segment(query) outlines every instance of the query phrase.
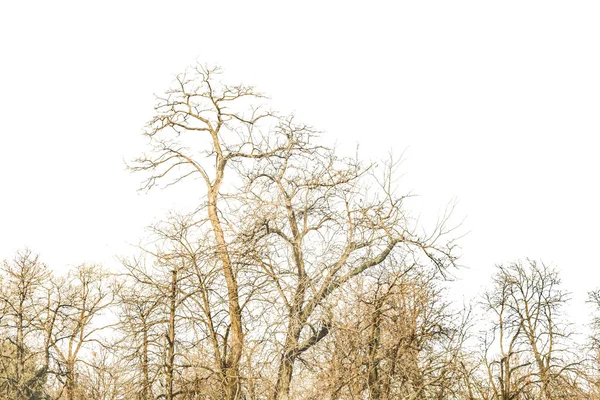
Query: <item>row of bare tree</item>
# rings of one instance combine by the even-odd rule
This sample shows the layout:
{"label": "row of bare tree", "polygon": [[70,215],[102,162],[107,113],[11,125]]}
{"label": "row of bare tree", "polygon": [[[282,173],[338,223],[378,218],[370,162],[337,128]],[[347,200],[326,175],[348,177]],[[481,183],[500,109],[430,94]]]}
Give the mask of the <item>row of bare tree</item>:
{"label": "row of bare tree", "polygon": [[[285,283],[280,279],[279,288],[270,288],[272,277],[257,273],[244,288],[241,307],[244,340],[236,374],[236,393],[230,393],[231,324],[226,287],[217,262],[206,254],[189,235],[190,226],[178,218],[158,232],[167,243],[155,243],[154,251],[124,263],[126,273],[112,275],[95,266],[81,266],[58,278],[31,251],[21,251],[2,265],[2,286],[0,290],[0,399],[141,399],[272,399],[277,398],[322,399],[600,399],[599,329],[594,329],[588,341],[574,341],[563,309],[568,299],[561,290],[558,272],[534,261],[498,266],[491,285],[476,304],[458,310],[445,298],[446,286],[438,268],[397,263],[377,265],[333,292],[319,306],[296,341],[291,355],[287,336],[293,309],[277,302]],[[285,392],[281,391],[281,379],[290,370]],[[589,296],[599,309],[598,292]]]}
{"label": "row of bare tree", "polygon": [[[406,211],[409,196],[398,193],[394,160],[377,165],[338,155],[335,150],[318,144],[316,131],[292,118],[269,110],[265,98],[250,86],[221,84],[219,70],[198,66],[178,76],[174,87],[156,101],[155,114],[145,130],[150,149],[129,166],[145,176],[144,188],[178,185],[186,196],[197,197],[195,209],[184,215],[174,214],[154,226],[136,257],[125,258],[115,274],[94,266],[79,266],[64,276],[55,276],[31,251],[24,250],[3,264],[1,295],[0,399],[165,399],[169,400],[214,399],[529,399],[598,398],[596,347],[580,348],[573,342],[562,310],[566,300],[556,271],[534,262],[499,267],[482,304],[458,309],[447,300],[445,280],[458,259],[448,212],[426,231]],[[473,331],[484,322],[489,324],[482,334]],[[485,318],[475,318],[484,309]]]}

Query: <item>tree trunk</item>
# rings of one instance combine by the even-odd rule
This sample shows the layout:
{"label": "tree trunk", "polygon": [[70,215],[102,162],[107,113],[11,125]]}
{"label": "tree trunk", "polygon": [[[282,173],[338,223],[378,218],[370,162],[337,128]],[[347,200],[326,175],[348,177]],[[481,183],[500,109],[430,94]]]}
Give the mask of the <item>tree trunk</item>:
{"label": "tree trunk", "polygon": [[65,388],[66,400],[74,400],[75,398],[75,380],[74,373],[75,375],[74,367],[70,362],[67,367],[66,379]]}
{"label": "tree trunk", "polygon": [[24,377],[24,369],[25,371],[24,362],[25,359],[24,354],[24,327],[23,308],[23,304],[24,300],[21,299],[18,312],[17,319],[17,329],[16,346],[17,354],[16,377],[16,387],[18,395],[24,395],[25,390],[24,385],[25,380]]}
{"label": "tree trunk", "polygon": [[170,298],[169,317],[169,327],[167,341],[168,339],[167,356],[166,397],[167,400],[173,400],[173,396],[175,349],[175,316],[177,292],[177,270],[172,270],[172,277]]}
{"label": "tree trunk", "polygon": [[281,358],[276,385],[274,391],[273,400],[288,399],[294,364],[297,356],[300,336],[302,327],[299,312],[291,317]]}
{"label": "tree trunk", "polygon": [[142,400],[149,400],[149,370],[148,365],[149,367],[148,352],[148,329],[145,323],[144,325],[143,338],[142,371],[142,375],[143,383],[141,397]]}
{"label": "tree trunk", "polygon": [[289,397],[290,385],[292,376],[294,360],[291,355],[285,353],[282,357],[278,373],[278,376],[275,388],[275,391],[273,396],[274,400],[287,400]]}
{"label": "tree trunk", "polygon": [[224,389],[227,399],[232,400],[238,399],[241,393],[239,373],[239,366],[242,354],[244,339],[238,293],[238,287],[232,264],[227,247],[216,204],[217,194],[214,190],[209,193],[208,208],[208,212],[215,237],[218,255],[221,261],[224,274],[227,286],[229,313],[231,324],[231,337],[230,352],[226,361]]}
{"label": "tree trunk", "polygon": [[379,346],[381,331],[380,325],[381,321],[381,301],[375,301],[375,309],[372,315],[370,338],[368,346],[368,382],[369,398],[372,400],[381,400],[381,386],[379,376],[379,363],[377,359],[377,353]]}

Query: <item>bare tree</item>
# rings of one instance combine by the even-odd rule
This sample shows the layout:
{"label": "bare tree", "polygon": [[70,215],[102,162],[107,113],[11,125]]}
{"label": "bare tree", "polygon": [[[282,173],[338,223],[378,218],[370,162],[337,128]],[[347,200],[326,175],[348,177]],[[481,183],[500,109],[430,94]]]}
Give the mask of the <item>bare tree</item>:
{"label": "bare tree", "polygon": [[588,293],[588,301],[593,307],[592,319],[590,325],[591,331],[588,340],[586,351],[585,374],[587,390],[587,394],[590,399],[600,399],[600,313],[600,290],[596,289]]}
{"label": "bare tree", "polygon": [[[263,98],[253,88],[241,85],[235,86],[221,85],[214,81],[214,75],[220,73],[218,69],[198,67],[177,77],[177,86],[157,101],[156,115],[148,125],[146,135],[151,141],[152,153],[139,158],[132,169],[152,172],[144,187],[150,188],[167,175],[174,175],[171,185],[190,176],[199,176],[204,185],[206,202],[201,201],[210,224],[216,252],[227,287],[228,311],[231,327],[231,333],[228,338],[228,357],[224,366],[226,373],[226,381],[223,388],[228,399],[236,399],[241,395],[240,376],[240,364],[244,343],[239,289],[236,276],[236,261],[229,248],[231,237],[223,214],[225,210],[220,201],[224,190],[223,185],[229,167],[244,160],[258,159],[276,155],[284,146],[279,144],[270,149],[271,139],[255,128],[259,121],[268,118],[271,114],[263,111],[250,100]],[[196,143],[195,149],[188,146],[191,141]]]}
{"label": "bare tree", "polygon": [[[221,290],[226,285],[220,274],[213,252],[209,254],[201,247],[204,242],[195,235],[194,226],[187,217],[173,215],[168,220],[153,226],[151,244],[142,248],[143,256],[137,259],[123,262],[128,270],[129,281],[124,285],[130,289],[124,291],[122,329],[126,334],[124,345],[134,345],[128,358],[141,361],[142,382],[141,397],[145,399],[153,395],[157,375],[164,382],[161,396],[171,399],[188,395],[199,390],[196,386],[202,385],[202,393],[220,399],[227,393],[224,389],[229,381],[227,362],[228,353],[227,340],[231,325],[226,317],[228,309],[226,300],[227,294]],[[161,355],[161,367],[151,373],[150,362],[153,353]]]}
{"label": "bare tree", "polygon": [[[129,270],[129,275],[133,278],[135,294],[129,294],[124,300],[126,316],[122,321],[122,329],[127,332],[128,339],[125,343],[135,346],[129,356],[138,361],[141,368],[141,376],[139,380],[139,398],[144,399],[154,398],[154,384],[159,383],[161,387],[158,396],[170,400],[174,399],[177,395],[176,383],[178,350],[180,345],[177,336],[181,329],[180,323],[181,295],[180,285],[181,279],[181,266],[169,259],[168,263],[157,262],[154,269],[148,270],[141,264],[136,262],[126,264]],[[152,357],[157,368],[151,372],[151,361]]]}
{"label": "bare tree", "polygon": [[114,299],[114,293],[110,287],[109,275],[98,266],[90,265],[82,265],[69,272],[65,280],[55,282],[59,285],[53,289],[62,294],[56,298],[61,302],[49,309],[61,310],[55,314],[54,328],[51,332],[51,345],[58,361],[56,375],[64,391],[66,400],[75,400],[82,397],[77,394],[81,391],[77,381],[78,365],[84,361],[83,353],[86,345],[93,344],[103,345],[99,332],[114,325],[113,323],[99,323],[98,319],[112,306]]}
{"label": "bare tree", "polygon": [[496,317],[493,323],[493,335],[487,338],[485,345],[486,353],[485,357],[490,383],[496,397],[506,400],[510,399],[531,398],[554,399],[565,398],[565,391],[579,362],[573,355],[573,344],[570,340],[570,333],[562,315],[562,310],[568,299],[567,294],[560,289],[560,280],[557,272],[543,264],[529,259],[525,265],[519,262],[505,266],[499,265],[493,279],[494,285],[484,296],[486,309]]}
{"label": "bare tree", "polygon": [[361,282],[355,284],[353,290],[344,296],[332,336],[325,351],[326,362],[320,361],[319,392],[331,399],[346,399],[357,398],[380,399],[469,398],[468,384],[471,380],[471,376],[465,376],[467,358],[464,353],[470,314],[453,311],[444,299],[435,277],[420,270],[399,270],[388,267],[388,271],[363,278]]}
{"label": "bare tree", "polygon": [[2,345],[2,356],[0,360],[0,368],[3,374],[2,378],[6,387],[6,393],[8,397],[22,398],[36,398],[40,396],[47,372],[44,367],[39,368],[35,367],[43,364],[39,362],[44,350],[35,339],[39,332],[35,322],[39,316],[40,311],[36,304],[40,292],[45,281],[50,278],[50,273],[45,265],[39,261],[39,257],[29,250],[25,249],[16,253],[13,261],[4,261],[2,265],[2,272],[4,276],[0,290],[0,305],[2,311],[1,327],[5,336]]}
{"label": "bare tree", "polygon": [[114,352],[102,346],[94,346],[86,360],[84,366],[80,369],[79,380],[79,384],[82,395],[81,397],[87,400],[118,400],[131,398],[125,389],[127,388],[126,381],[126,368],[115,355]]}
{"label": "bare tree", "polygon": [[338,157],[333,150],[313,144],[315,133],[309,126],[295,122],[294,117],[279,117],[265,109],[262,95],[250,87],[225,85],[215,80],[219,70],[199,66],[179,76],[175,87],[157,102],[156,115],[150,123],[146,135],[150,140],[152,153],[139,158],[133,166],[134,170],[151,172],[144,186],[149,188],[170,176],[167,186],[197,176],[204,187],[205,200],[199,199],[199,207],[210,226],[210,238],[226,285],[230,331],[219,353],[226,354],[224,390],[228,399],[240,398],[242,377],[240,370],[245,340],[243,309],[252,291],[243,292],[238,279],[263,275],[276,295],[272,300],[287,311],[281,322],[282,330],[276,333],[280,355],[276,381],[271,395],[276,399],[288,396],[296,359],[325,337],[331,328],[322,307],[328,296],[351,279],[396,254],[412,253],[415,258],[426,258],[442,270],[453,264],[452,242],[443,238],[449,231],[445,217],[429,236],[417,235],[414,225],[403,210],[404,196],[396,194],[391,164],[380,172],[353,159]]}
{"label": "bare tree", "polygon": [[388,261],[421,263],[428,260],[441,272],[454,263],[451,243],[445,242],[443,236],[449,232],[446,215],[430,236],[419,236],[403,207],[406,196],[398,195],[394,185],[394,162],[385,163],[381,171],[371,165],[362,166],[358,160],[338,157],[332,149],[309,145],[311,134],[305,127],[298,127],[288,121],[286,128],[288,132],[304,132],[305,146],[291,149],[279,157],[261,160],[247,176],[249,197],[256,205],[253,212],[255,224],[253,228],[252,255],[270,280],[275,292],[279,294],[279,305],[287,310],[284,336],[274,398],[288,397],[295,360],[325,337],[330,332],[331,324],[323,307],[329,295],[366,271]]}
{"label": "bare tree", "polygon": [[162,294],[146,284],[142,285],[135,279],[133,283],[126,282],[118,294],[119,330],[122,335],[118,345],[120,358],[130,368],[128,396],[140,400],[149,400],[155,398],[153,387],[158,373],[156,355],[160,346],[161,333],[158,326],[161,322],[160,309],[162,298]]}

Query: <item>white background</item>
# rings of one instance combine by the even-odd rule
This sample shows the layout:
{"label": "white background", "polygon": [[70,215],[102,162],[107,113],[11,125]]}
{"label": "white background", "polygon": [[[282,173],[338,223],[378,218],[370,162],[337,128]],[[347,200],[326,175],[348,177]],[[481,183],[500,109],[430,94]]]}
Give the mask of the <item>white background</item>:
{"label": "white background", "polygon": [[325,142],[336,142],[343,152],[359,144],[362,156],[374,160],[404,153],[402,188],[420,195],[412,204],[425,223],[434,221],[449,201],[458,200],[454,221],[464,220],[460,280],[452,284],[456,293],[471,298],[486,285],[494,265],[530,256],[560,268],[566,289],[572,292],[575,322],[584,322],[588,315],[584,301],[587,291],[600,286],[598,242],[600,235],[598,134],[600,126],[600,4],[596,1],[530,1],[294,2],[232,2],[206,1],[3,2],[0,6],[0,259],[9,257],[18,249],[28,245],[58,272],[83,262],[98,262],[112,268],[118,264],[116,257],[134,252],[128,243],[137,243],[144,234],[144,226],[162,217],[171,208],[195,203],[195,192],[183,197],[167,191],[136,193],[141,178],[126,172],[124,163],[145,150],[141,130],[152,114],[154,94],[164,92],[176,74],[197,61],[224,66],[230,81],[252,84],[271,96],[274,107],[297,116],[322,131]]}

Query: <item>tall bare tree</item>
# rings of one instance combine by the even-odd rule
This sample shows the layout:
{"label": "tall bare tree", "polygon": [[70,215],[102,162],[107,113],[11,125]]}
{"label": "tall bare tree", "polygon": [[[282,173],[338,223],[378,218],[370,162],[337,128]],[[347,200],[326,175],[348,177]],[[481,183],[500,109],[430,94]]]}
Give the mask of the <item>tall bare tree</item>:
{"label": "tall bare tree", "polygon": [[151,152],[136,160],[132,169],[151,173],[143,186],[149,188],[167,178],[166,185],[178,183],[189,177],[197,177],[205,189],[198,205],[210,227],[210,238],[226,285],[230,331],[220,353],[226,354],[224,391],[228,399],[240,398],[242,391],[241,359],[244,353],[245,333],[242,308],[248,303],[248,292],[241,290],[239,279],[245,276],[263,276],[270,284],[279,306],[287,310],[281,321],[282,330],[275,332],[277,341],[281,338],[277,376],[272,395],[275,399],[288,397],[295,360],[330,332],[330,323],[322,312],[324,302],[329,295],[357,275],[395,255],[410,253],[416,258],[424,257],[443,270],[454,263],[453,244],[443,238],[449,231],[444,218],[429,236],[416,235],[416,228],[403,209],[404,196],[397,195],[391,165],[378,172],[373,166],[361,164],[358,160],[339,157],[334,150],[314,144],[315,131],[291,117],[280,117],[266,109],[263,96],[249,86],[221,84],[216,78],[220,70],[198,66],[177,77],[176,86],[157,102],[155,117],[150,121],[146,135],[150,139]]}
{"label": "tall bare tree", "polygon": [[205,68],[199,66],[177,77],[177,85],[162,98],[158,98],[155,117],[150,121],[146,135],[150,140],[152,153],[139,158],[133,166],[134,170],[152,172],[145,185],[148,189],[170,174],[172,184],[191,176],[199,176],[205,190],[203,199],[199,198],[211,227],[212,238],[227,287],[228,311],[231,327],[227,345],[229,349],[225,365],[226,375],[224,390],[228,399],[236,399],[241,395],[240,376],[240,364],[244,343],[239,289],[236,273],[236,259],[230,252],[231,230],[223,216],[226,210],[221,201],[225,179],[231,167],[246,160],[257,159],[274,156],[283,149],[283,143],[271,148],[272,140],[255,128],[259,122],[271,116],[251,101],[263,97],[252,88],[240,85],[232,86],[220,84],[213,79],[220,70]]}
{"label": "tall bare tree", "polygon": [[261,160],[246,176],[248,184],[247,195],[253,205],[254,225],[249,236],[253,238],[250,253],[270,280],[281,307],[286,309],[284,335],[277,380],[273,395],[275,399],[288,397],[294,364],[297,358],[325,337],[331,328],[324,306],[329,295],[366,271],[385,262],[416,263],[430,262],[441,272],[454,263],[451,243],[443,237],[449,232],[446,214],[431,236],[420,236],[415,233],[415,226],[404,209],[405,196],[398,195],[394,183],[394,162],[385,163],[379,169],[372,165],[363,165],[355,159],[337,157],[333,149],[310,145],[312,133],[302,126],[298,127],[288,120],[285,126],[286,132],[301,132],[305,135],[304,146],[291,148],[279,157]]}

